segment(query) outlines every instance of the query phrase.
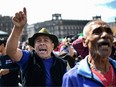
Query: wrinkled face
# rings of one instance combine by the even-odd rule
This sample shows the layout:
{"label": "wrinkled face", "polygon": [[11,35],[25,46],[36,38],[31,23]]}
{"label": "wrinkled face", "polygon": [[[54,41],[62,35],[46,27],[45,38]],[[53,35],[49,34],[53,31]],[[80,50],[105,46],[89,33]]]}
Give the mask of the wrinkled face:
{"label": "wrinkled face", "polygon": [[44,59],[47,59],[51,57],[51,52],[52,52],[54,48],[54,44],[51,39],[47,36],[38,36],[35,41],[35,43],[34,47],[36,52],[37,52],[38,56]]}
{"label": "wrinkled face", "polygon": [[98,56],[104,58],[108,57],[109,56],[110,56],[112,48],[113,36],[112,30],[109,28],[109,26],[104,23],[99,23],[91,25],[90,32],[89,31],[88,35],[86,39],[86,42],[90,51],[90,52],[93,57]]}

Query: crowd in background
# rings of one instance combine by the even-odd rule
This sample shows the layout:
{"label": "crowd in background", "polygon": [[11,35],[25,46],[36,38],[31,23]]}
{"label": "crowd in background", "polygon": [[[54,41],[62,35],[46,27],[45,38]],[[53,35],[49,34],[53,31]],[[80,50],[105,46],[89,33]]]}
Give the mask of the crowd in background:
{"label": "crowd in background", "polygon": [[[75,64],[86,57],[88,54],[88,48],[83,46],[82,39],[83,36],[81,36],[83,35],[79,36],[75,38],[74,37],[72,41],[72,37],[67,36],[63,38],[60,40],[59,39],[59,43],[58,46],[54,49],[54,53],[58,56],[59,56],[64,59],[67,60],[69,66],[68,69],[72,68],[72,66],[73,68]],[[33,47],[29,45],[27,41],[23,42],[20,42],[19,46],[17,46],[23,50],[27,50],[30,51],[34,49]],[[116,60],[116,38],[114,35],[114,39],[112,48],[112,52],[110,56],[112,59]]]}

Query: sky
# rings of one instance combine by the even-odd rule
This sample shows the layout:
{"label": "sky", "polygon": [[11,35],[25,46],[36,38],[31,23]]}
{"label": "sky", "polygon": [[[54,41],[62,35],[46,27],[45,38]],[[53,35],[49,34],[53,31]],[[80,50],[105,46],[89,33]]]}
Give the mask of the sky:
{"label": "sky", "polygon": [[102,20],[108,22],[113,22],[115,21],[116,13],[116,0],[0,0],[0,15],[5,16],[14,16],[16,12],[22,11],[25,6],[27,10],[27,14],[28,24],[33,24],[38,22],[42,22],[53,19],[52,18],[52,14],[58,13],[62,15],[62,19],[73,20],[91,20],[93,16],[101,16]]}

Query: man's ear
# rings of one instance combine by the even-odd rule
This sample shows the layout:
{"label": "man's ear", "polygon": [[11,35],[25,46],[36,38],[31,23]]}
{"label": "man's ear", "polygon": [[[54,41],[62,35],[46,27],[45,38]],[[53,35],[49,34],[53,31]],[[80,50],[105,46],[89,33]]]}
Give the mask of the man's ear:
{"label": "man's ear", "polygon": [[82,42],[84,47],[87,47],[88,43],[87,39],[86,38],[82,38]]}

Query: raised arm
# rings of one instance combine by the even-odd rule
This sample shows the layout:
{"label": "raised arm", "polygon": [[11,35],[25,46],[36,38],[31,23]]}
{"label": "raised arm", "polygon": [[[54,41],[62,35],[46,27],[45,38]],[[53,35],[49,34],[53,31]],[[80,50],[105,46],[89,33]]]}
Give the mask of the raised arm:
{"label": "raised arm", "polygon": [[22,50],[18,48],[18,42],[20,38],[25,25],[27,22],[27,17],[26,8],[23,8],[23,11],[18,11],[20,12],[15,13],[15,15],[12,19],[12,21],[14,25],[14,26],[10,35],[7,41],[6,47],[6,51],[9,56],[10,56],[12,60],[16,61],[20,61],[20,60],[22,56]]}

